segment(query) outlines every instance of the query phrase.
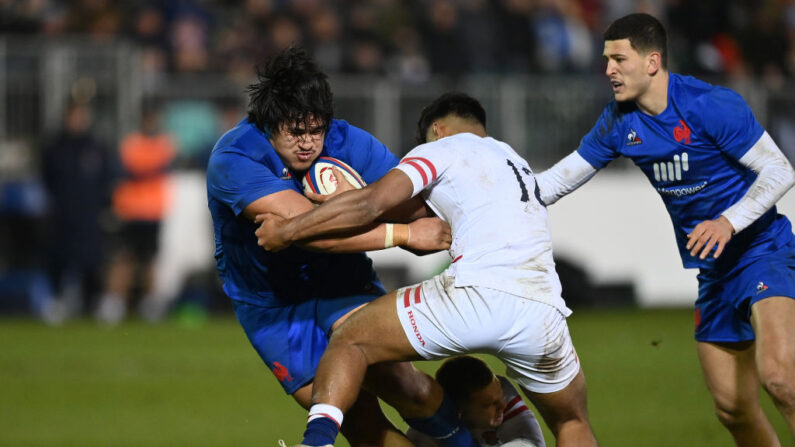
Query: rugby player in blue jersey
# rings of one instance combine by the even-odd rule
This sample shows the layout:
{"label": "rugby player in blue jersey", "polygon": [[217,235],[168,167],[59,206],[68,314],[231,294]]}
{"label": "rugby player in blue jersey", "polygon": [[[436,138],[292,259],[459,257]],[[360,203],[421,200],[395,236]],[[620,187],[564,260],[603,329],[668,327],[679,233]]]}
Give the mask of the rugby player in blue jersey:
{"label": "rugby player in blue jersey", "polygon": [[738,446],[780,446],[773,428],[760,407],[758,396],[761,383],[795,434],[795,242],[790,221],[776,211],[775,203],[795,184],[793,168],[739,94],[731,90],[667,71],[666,31],[657,19],[646,14],[632,14],[614,21],[604,33],[604,56],[615,99],[607,105],[593,129],[583,138],[577,150],[537,177],[543,200],[549,205],[581,185],[620,154],[633,160],[660,194],[672,220],[680,254],[686,268],[699,268],[699,287],[695,310],[695,340],[706,383],[714,399],[717,416],[730,431]]}
{"label": "rugby player in blue jersey", "polygon": [[[353,167],[367,183],[374,182],[397,164],[399,159],[369,133],[333,118],[332,94],[326,77],[302,49],[290,48],[271,58],[256,84],[249,87],[249,116],[219,139],[211,155],[207,172],[208,203],[214,223],[217,268],[224,290],[233,302],[236,315],[251,343],[286,391],[302,406],[309,409],[314,372],[332,331],[355,310],[385,293],[368,257],[362,251],[387,248],[394,245],[422,251],[447,249],[451,240],[449,227],[436,218],[411,219],[427,213],[421,199],[390,213],[408,224],[374,224],[326,239],[311,240],[277,253],[267,252],[257,245],[255,216],[266,212],[290,218],[314,208],[302,194],[301,176],[320,155],[338,158]],[[476,445],[466,430],[460,430],[454,404],[443,397],[440,385],[408,363],[379,365],[370,370],[369,389],[397,408],[404,417],[426,424],[415,427],[427,433],[429,427],[441,435],[457,432],[447,445]],[[363,391],[341,430],[353,446],[390,445],[412,445],[384,416],[373,394]]]}

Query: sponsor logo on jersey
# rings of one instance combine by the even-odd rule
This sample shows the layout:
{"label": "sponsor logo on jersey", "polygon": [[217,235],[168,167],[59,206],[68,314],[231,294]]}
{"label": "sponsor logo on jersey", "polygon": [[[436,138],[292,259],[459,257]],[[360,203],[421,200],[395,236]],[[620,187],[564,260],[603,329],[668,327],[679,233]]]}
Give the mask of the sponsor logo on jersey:
{"label": "sponsor logo on jersey", "polygon": [[767,285],[760,281],[757,286],[756,289],[756,293],[757,295],[765,291],[769,288],[768,285]]}
{"label": "sponsor logo on jersey", "polygon": [[289,375],[289,370],[278,362],[274,362],[274,367],[272,370],[277,379],[281,382],[285,382],[285,381],[289,382],[295,380]]}
{"label": "sponsor logo on jersey", "polygon": [[288,180],[292,179],[292,176],[290,172],[287,167],[284,167],[282,171],[282,174],[280,178],[282,180]]}
{"label": "sponsor logo on jersey", "polygon": [[685,120],[680,120],[680,127],[675,127],[673,130],[673,135],[675,140],[680,143],[684,140],[684,144],[691,144],[690,134],[691,136],[691,130],[684,121]]}
{"label": "sponsor logo on jersey", "polygon": [[687,172],[689,169],[689,160],[687,151],[680,154],[674,155],[672,161],[662,162],[657,162],[653,164],[654,179],[658,182],[663,181],[668,181],[681,180],[683,177],[683,172]]}
{"label": "sponsor logo on jersey", "polygon": [[630,128],[630,131],[627,136],[627,144],[628,146],[640,144],[642,143],[642,139],[638,137],[637,133],[634,129]]}
{"label": "sponsor logo on jersey", "polygon": [[703,189],[708,183],[707,181],[703,181],[701,184],[688,186],[684,187],[676,187],[668,188],[658,187],[654,188],[662,195],[674,196],[679,197],[694,194],[699,191]]}
{"label": "sponsor logo on jersey", "polygon": [[422,346],[424,347],[426,343],[425,342],[417,326],[415,318],[413,313],[410,309],[407,314],[414,333],[416,337]]}

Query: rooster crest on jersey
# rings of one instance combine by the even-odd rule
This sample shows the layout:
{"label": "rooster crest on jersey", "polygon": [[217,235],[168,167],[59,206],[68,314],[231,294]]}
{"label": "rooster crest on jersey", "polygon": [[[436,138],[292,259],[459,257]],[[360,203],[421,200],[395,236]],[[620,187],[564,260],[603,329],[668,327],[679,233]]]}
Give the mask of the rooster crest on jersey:
{"label": "rooster crest on jersey", "polygon": [[327,195],[333,193],[337,187],[337,180],[334,175],[332,167],[336,167],[340,169],[348,182],[358,189],[363,188],[366,184],[359,174],[350,166],[344,162],[335,158],[329,157],[320,157],[310,168],[304,176],[302,181],[304,192],[313,192],[318,194]]}

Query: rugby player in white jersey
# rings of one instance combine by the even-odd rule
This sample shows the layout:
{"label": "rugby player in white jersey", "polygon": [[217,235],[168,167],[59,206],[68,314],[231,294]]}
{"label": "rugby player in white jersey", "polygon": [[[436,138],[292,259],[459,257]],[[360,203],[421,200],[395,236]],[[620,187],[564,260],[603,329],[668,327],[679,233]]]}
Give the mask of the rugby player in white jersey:
{"label": "rugby player in white jersey", "polygon": [[451,226],[453,239],[449,252],[453,262],[444,272],[420,284],[393,291],[362,308],[335,331],[317,369],[304,445],[316,446],[333,444],[344,413],[354,402],[369,365],[381,362],[443,358],[473,352],[490,353],[505,362],[508,375],[516,381],[539,411],[556,438],[558,446],[596,446],[588,418],[585,380],[565,321],[570,312],[561,297],[561,286],[554,268],[547,211],[540,199],[534,176],[526,161],[509,146],[486,135],[484,110],[478,101],[462,93],[447,93],[423,109],[418,125],[419,146],[410,151],[400,164],[370,186],[338,195],[309,212],[288,220],[271,214],[257,216],[263,224],[256,230],[259,245],[276,252],[296,242],[328,233],[338,233],[373,222],[385,211],[419,194],[431,210]]}

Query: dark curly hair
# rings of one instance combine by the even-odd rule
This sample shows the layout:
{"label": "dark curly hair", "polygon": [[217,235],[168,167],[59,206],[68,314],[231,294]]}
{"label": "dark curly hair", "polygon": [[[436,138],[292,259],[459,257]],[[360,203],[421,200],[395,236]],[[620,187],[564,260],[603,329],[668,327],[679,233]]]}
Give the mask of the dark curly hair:
{"label": "dark curly hair", "polygon": [[248,119],[261,130],[269,134],[276,132],[281,124],[303,123],[308,126],[308,121],[313,118],[321,121],[326,131],[333,116],[333,96],[326,75],[308,55],[305,50],[299,47],[289,47],[268,60],[264,67],[257,67],[258,82],[248,86],[246,91],[249,95]]}
{"label": "dark curly hair", "polygon": [[485,129],[486,123],[486,114],[484,109],[478,101],[465,93],[455,92],[449,92],[444,94],[425,107],[422,112],[417,124],[417,133],[416,138],[417,144],[423,144],[427,142],[427,131],[435,120],[451,115],[457,116],[461,118],[475,120],[481,124]]}
{"label": "dark curly hair", "polygon": [[659,52],[661,56],[661,63],[663,68],[667,68],[667,36],[664,26],[654,17],[648,14],[642,13],[636,13],[625,16],[614,21],[607,29],[603,35],[605,41],[628,39],[633,49],[642,54],[647,54],[653,51]]}
{"label": "dark curly hair", "polygon": [[448,359],[442,363],[436,373],[436,379],[445,391],[459,408],[469,400],[473,393],[485,389],[494,379],[494,374],[485,362],[475,357],[469,356],[461,356]]}

